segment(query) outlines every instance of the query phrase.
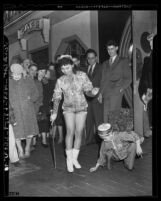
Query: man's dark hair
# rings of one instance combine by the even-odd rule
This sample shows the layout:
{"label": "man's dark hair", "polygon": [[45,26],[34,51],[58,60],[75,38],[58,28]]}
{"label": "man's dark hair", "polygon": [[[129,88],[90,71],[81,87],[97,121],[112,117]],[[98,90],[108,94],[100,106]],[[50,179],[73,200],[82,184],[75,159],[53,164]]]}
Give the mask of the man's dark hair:
{"label": "man's dark hair", "polygon": [[71,54],[72,58],[77,58],[75,59],[80,60],[80,58],[78,54],[72,54],[72,56]]}
{"label": "man's dark hair", "polygon": [[97,55],[97,54],[95,50],[93,49],[88,49],[85,54],[87,58],[87,56],[89,53],[93,53],[96,57]]}
{"label": "man's dark hair", "polygon": [[116,46],[114,47],[118,46],[118,44],[115,40],[109,40],[106,45],[107,47],[110,46]]}

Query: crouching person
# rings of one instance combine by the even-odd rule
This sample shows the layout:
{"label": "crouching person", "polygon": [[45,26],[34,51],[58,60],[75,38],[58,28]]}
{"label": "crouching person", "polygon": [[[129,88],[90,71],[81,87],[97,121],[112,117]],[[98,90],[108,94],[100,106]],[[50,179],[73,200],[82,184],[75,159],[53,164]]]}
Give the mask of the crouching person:
{"label": "crouching person", "polygon": [[111,159],[118,161],[124,161],[124,165],[128,170],[132,170],[134,166],[134,162],[136,154],[139,156],[143,155],[142,154],[142,149],[140,145],[144,140],[144,137],[140,138],[134,131],[128,132],[112,132],[111,129],[111,125],[109,124],[103,124],[98,127],[99,132],[99,136],[103,139],[101,146],[99,159],[98,159],[95,167],[90,168],[90,172],[96,171],[97,170],[99,166],[104,166],[106,162],[106,157],[107,159],[107,167],[110,171],[111,167]]}

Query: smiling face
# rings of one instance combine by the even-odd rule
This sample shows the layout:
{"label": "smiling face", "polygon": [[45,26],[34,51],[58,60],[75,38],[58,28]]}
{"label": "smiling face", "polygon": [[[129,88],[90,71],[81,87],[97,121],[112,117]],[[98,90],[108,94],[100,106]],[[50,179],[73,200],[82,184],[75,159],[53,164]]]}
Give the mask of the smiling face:
{"label": "smiling face", "polygon": [[97,57],[93,52],[91,52],[87,54],[87,58],[88,64],[92,66],[93,65],[96,63]]}
{"label": "smiling face", "polygon": [[68,64],[66,65],[61,66],[61,70],[65,75],[69,75],[73,73],[73,66],[75,65]]}
{"label": "smiling face", "polygon": [[107,50],[110,57],[113,57],[117,55],[118,46],[110,45],[112,46],[107,46]]}

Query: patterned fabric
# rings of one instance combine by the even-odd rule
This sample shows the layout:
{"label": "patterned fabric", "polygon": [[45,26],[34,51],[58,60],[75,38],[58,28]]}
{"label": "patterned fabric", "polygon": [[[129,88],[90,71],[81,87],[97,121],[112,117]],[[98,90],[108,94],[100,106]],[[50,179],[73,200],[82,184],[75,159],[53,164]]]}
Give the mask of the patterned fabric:
{"label": "patterned fabric", "polygon": [[113,151],[113,155],[115,158],[116,159],[121,160],[125,159],[128,155],[128,148],[130,144],[130,143],[134,143],[138,140],[140,139],[138,135],[133,131],[129,132],[114,132],[111,141],[103,141],[101,145],[100,154],[100,156],[97,162],[98,164],[103,165],[106,161],[106,155],[107,155],[109,151]]}
{"label": "patterned fabric", "polygon": [[88,92],[92,90],[93,86],[85,72],[77,71],[77,73],[72,75],[73,76],[68,76],[64,75],[60,77],[57,81],[54,92],[52,101],[57,102],[55,101],[62,98],[62,92],[64,96],[64,101],[62,107],[64,111],[68,111],[75,112],[81,111],[88,107],[88,105],[84,95],[84,92]]}

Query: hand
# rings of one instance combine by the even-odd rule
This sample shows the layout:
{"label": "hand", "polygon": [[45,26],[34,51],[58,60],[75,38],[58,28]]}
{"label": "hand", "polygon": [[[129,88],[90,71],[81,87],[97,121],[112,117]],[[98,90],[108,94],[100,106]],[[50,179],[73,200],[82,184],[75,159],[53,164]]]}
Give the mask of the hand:
{"label": "hand", "polygon": [[98,91],[99,93],[99,88],[95,87],[92,89],[92,94],[95,95],[97,95]]}
{"label": "hand", "polygon": [[90,170],[88,171],[93,172],[97,170],[97,169],[96,165],[95,167],[90,168]]}
{"label": "hand", "polygon": [[55,114],[54,112],[52,115],[51,113],[50,120],[52,122],[54,122],[57,116],[56,112]]}
{"label": "hand", "polygon": [[99,104],[100,103],[102,103],[102,94],[100,93],[98,97]]}
{"label": "hand", "polygon": [[120,93],[124,91],[123,90],[121,87],[120,92]]}
{"label": "hand", "polygon": [[136,149],[136,153],[138,156],[142,155],[143,152],[141,146],[139,145],[137,145]]}

